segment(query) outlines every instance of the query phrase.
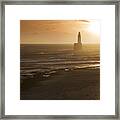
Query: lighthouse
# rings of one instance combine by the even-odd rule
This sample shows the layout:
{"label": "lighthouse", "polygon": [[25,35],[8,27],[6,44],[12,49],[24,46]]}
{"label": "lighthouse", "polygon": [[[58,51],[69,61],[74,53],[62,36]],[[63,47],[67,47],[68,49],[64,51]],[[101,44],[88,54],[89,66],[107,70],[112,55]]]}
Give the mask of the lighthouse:
{"label": "lighthouse", "polygon": [[74,43],[74,51],[79,51],[81,49],[82,45],[81,37],[81,33],[79,31],[78,34],[78,42],[76,43]]}

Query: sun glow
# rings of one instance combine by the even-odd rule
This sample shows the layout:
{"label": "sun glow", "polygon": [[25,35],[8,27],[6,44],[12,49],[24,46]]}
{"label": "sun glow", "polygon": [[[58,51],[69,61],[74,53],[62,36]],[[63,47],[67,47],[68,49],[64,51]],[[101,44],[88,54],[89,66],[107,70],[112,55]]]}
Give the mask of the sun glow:
{"label": "sun glow", "polygon": [[95,21],[91,21],[93,22],[90,22],[89,29],[89,31],[95,33],[95,34],[99,34],[100,32],[100,23]]}

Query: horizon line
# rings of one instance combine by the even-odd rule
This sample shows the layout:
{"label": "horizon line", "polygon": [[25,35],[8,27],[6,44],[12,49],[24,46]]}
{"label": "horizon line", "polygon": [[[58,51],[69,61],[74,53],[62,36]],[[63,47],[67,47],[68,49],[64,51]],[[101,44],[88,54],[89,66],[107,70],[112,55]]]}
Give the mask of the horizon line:
{"label": "horizon line", "polygon": [[[22,44],[37,44],[35,45],[40,44],[42,44],[40,43],[19,43]],[[82,43],[82,45],[87,44],[101,44],[99,43]],[[55,44],[56,46],[57,42],[56,44],[54,43],[41,43],[44,45],[45,44],[51,44],[51,45]],[[74,43],[58,43],[61,44],[73,44],[74,46]]]}

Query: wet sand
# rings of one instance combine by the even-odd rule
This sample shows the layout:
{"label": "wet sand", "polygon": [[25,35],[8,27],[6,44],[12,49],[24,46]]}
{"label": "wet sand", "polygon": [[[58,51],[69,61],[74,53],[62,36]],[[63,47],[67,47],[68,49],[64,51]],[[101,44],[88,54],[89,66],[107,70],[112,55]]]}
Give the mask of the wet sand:
{"label": "wet sand", "polygon": [[64,69],[53,71],[52,72],[48,74],[48,73],[44,74],[39,72],[34,74],[34,76],[27,77],[21,82],[20,97],[21,100],[99,100],[100,98],[100,69],[95,67],[96,68],[91,68],[75,69],[71,70],[67,69]]}

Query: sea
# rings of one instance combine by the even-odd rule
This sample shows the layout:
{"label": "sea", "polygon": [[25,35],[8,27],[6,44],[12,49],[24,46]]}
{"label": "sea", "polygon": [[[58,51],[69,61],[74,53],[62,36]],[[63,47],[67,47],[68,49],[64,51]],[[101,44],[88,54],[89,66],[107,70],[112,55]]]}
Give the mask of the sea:
{"label": "sea", "polygon": [[[52,74],[59,70],[63,70],[67,71],[77,69],[88,69],[86,68],[93,69],[100,68],[100,45],[98,44],[83,44],[82,48],[78,51],[74,51],[73,46],[73,44],[21,44],[20,47],[20,75],[22,80],[29,76],[30,77],[35,77],[33,76],[37,73],[43,73],[43,77],[48,77]],[[48,73],[49,74],[44,74],[44,73]]]}

